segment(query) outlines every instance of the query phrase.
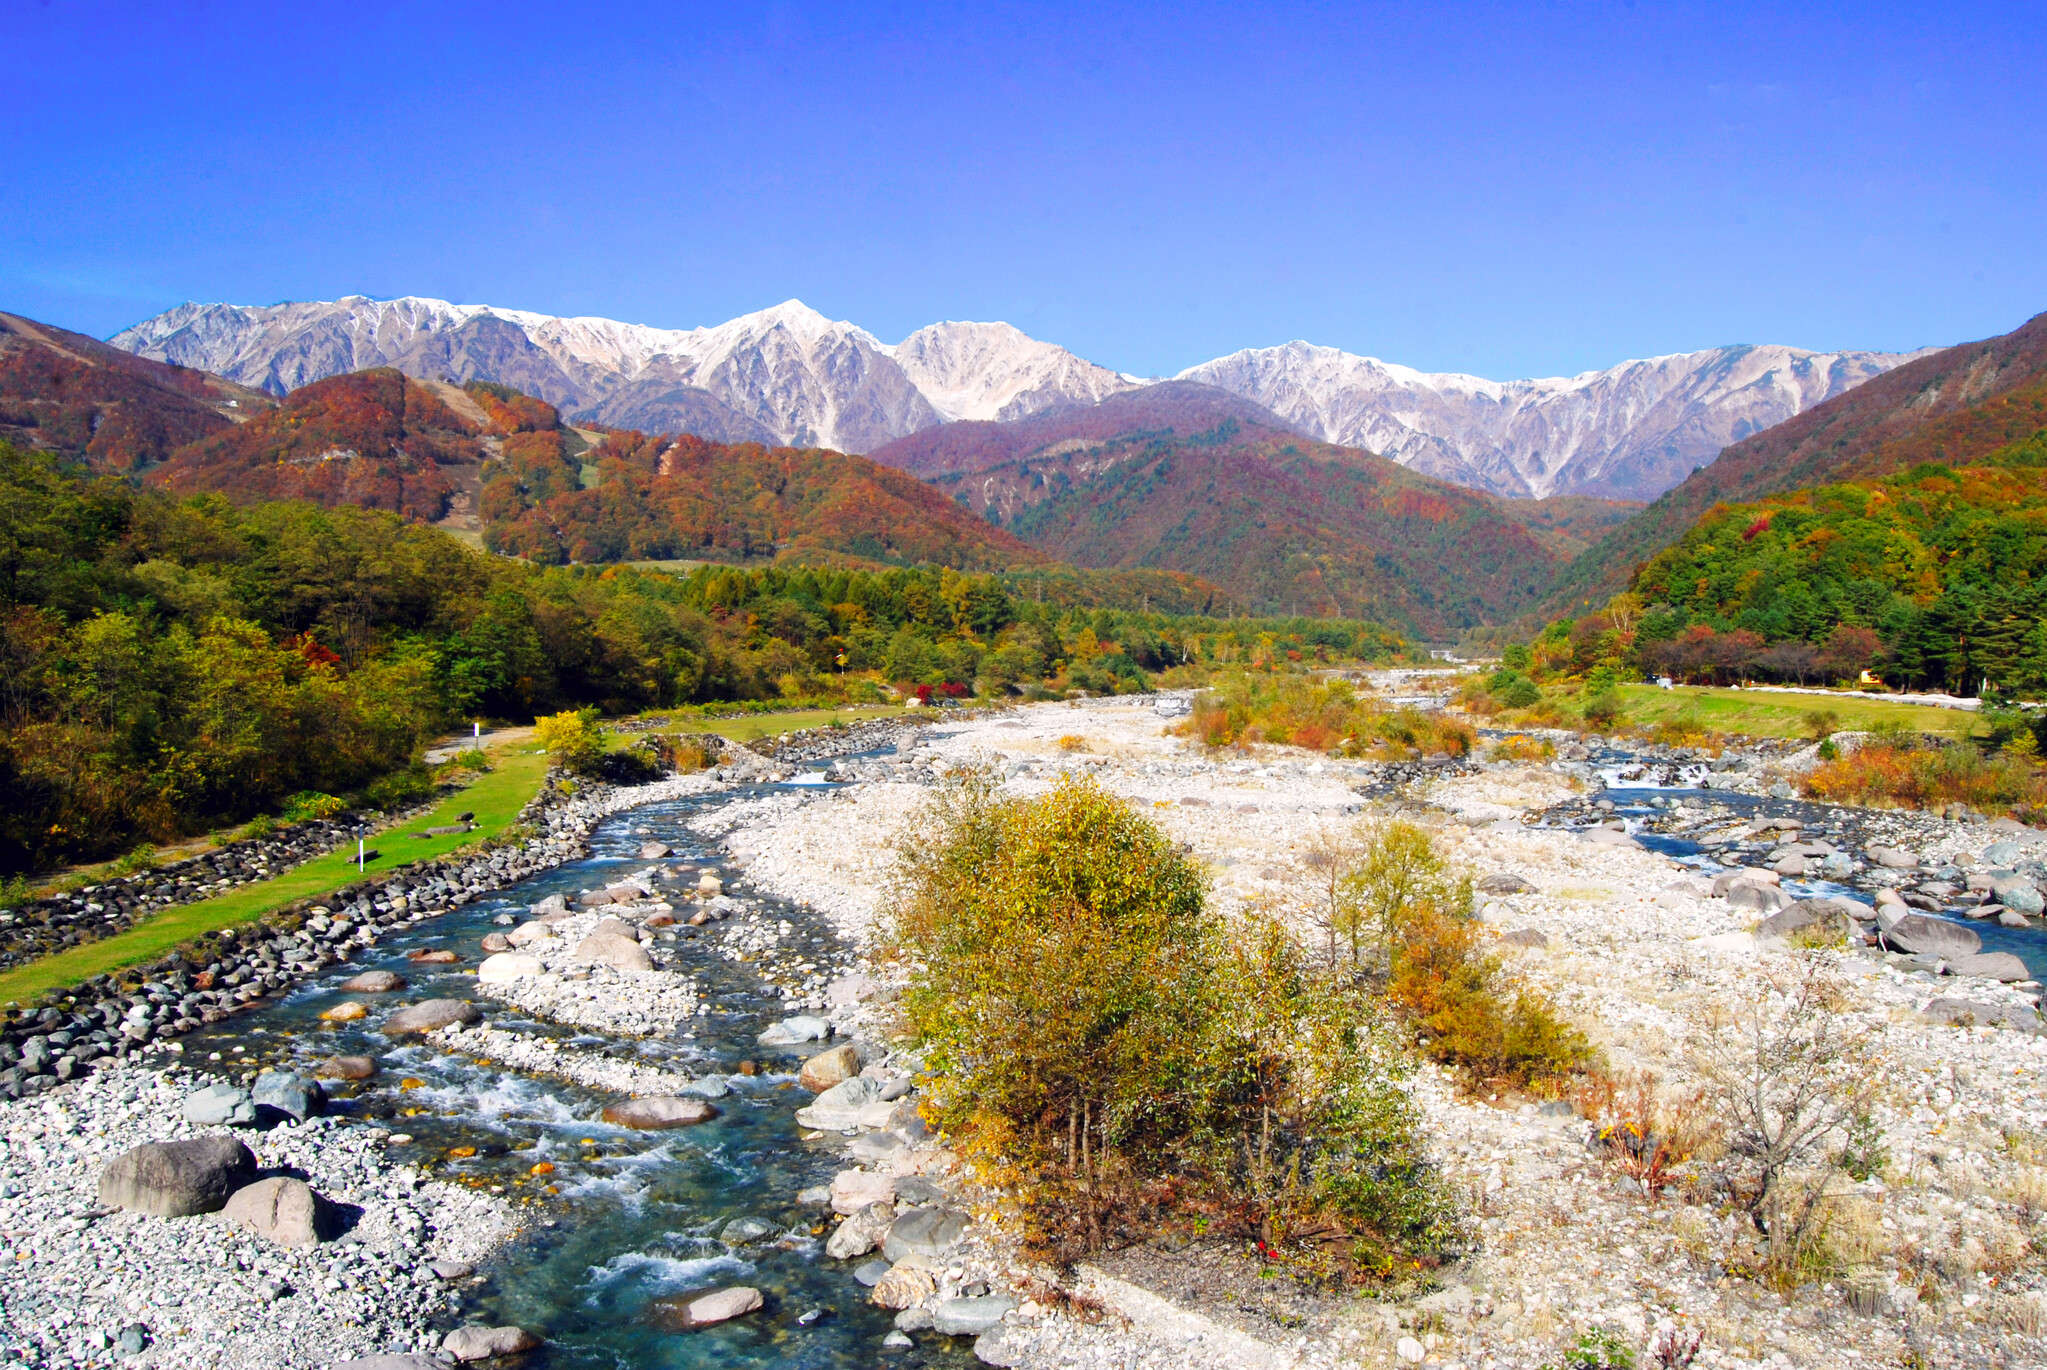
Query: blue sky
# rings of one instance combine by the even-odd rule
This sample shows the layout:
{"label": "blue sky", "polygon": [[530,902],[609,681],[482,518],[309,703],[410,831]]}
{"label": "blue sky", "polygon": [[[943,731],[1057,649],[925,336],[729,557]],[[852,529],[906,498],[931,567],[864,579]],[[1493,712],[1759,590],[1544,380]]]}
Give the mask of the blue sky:
{"label": "blue sky", "polygon": [[101,336],[184,299],[241,302],[410,293],[686,328],[795,297],[890,340],[937,318],[1003,319],[1114,368],[1159,375],[1234,349],[1303,338],[1420,367],[1504,377],[1575,372],[1638,356],[1744,341],[1896,349],[2002,333],[2047,306],[2047,62],[2038,6],[1552,4],[1516,6],[566,6],[103,4],[49,0],[0,6],[0,307]]}

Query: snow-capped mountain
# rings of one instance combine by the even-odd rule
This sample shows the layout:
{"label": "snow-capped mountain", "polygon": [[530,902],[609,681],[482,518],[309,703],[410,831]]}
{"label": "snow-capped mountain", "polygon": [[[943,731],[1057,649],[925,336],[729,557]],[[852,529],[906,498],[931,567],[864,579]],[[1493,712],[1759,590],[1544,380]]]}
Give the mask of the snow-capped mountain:
{"label": "snow-capped mountain", "polygon": [[1651,500],[1730,445],[1919,355],[1866,352],[1817,353],[1784,346],[1735,346],[1633,361],[1571,377],[1498,382],[1461,374],[1433,374],[1301,341],[1282,346],[1244,351],[1190,368],[1178,377],[1211,384],[1251,398],[1324,441],[1369,449],[1449,481],[1519,498],[1578,493]]}
{"label": "snow-capped mountain", "polygon": [[[736,441],[817,445],[860,454],[936,424],[964,420],[1008,422],[1096,404],[1148,382],[1108,370],[1004,323],[937,322],[892,345],[793,300],[710,327],[679,330],[408,297],[382,301],[352,295],[337,301],[267,305],[185,304],[114,336],[111,343],[149,358],[192,366],[280,394],[326,376],[383,364],[426,378],[489,379],[516,386],[592,422]],[[1815,353],[1782,346],[1737,346],[1643,360],[1567,378],[1497,382],[1464,375],[1429,373],[1297,341],[1233,354],[1180,373],[1255,401],[1322,440],[1369,449],[1444,479],[1510,496],[1589,493],[1650,499],[1733,443],[1923,353]]]}

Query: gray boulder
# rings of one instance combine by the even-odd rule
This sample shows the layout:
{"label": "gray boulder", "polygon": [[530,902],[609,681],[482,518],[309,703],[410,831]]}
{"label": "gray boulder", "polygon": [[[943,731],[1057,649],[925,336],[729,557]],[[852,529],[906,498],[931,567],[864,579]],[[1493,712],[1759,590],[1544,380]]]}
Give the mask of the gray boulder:
{"label": "gray boulder", "polygon": [[1981,952],[1950,959],[1947,964],[1953,974],[1987,978],[2009,983],[2033,979],[2032,974],[2022,959],[2012,953],[1998,952]]}
{"label": "gray boulder", "polygon": [[1788,907],[1793,901],[1788,894],[1776,886],[1742,882],[1730,887],[1726,895],[1729,904],[1733,907],[1771,913]]}
{"label": "gray boulder", "polygon": [[653,1096],[625,1101],[602,1109],[602,1120],[612,1124],[637,1130],[664,1129],[696,1125],[718,1117],[718,1110],[703,1099],[672,1096]]}
{"label": "gray boulder", "polygon": [[1919,858],[1912,853],[1893,847],[1879,845],[1866,848],[1865,856],[1872,864],[1891,869],[1906,869],[1918,867]]}
{"label": "gray boulder", "polygon": [[1907,914],[1892,921],[1884,931],[1885,939],[1908,952],[1944,958],[1950,961],[1982,952],[1981,936],[1967,926],[1920,914]]}
{"label": "gray boulder", "polygon": [[316,1245],[331,1233],[331,1209],[305,1182],[289,1177],[273,1177],[241,1188],[232,1195],[224,1208],[227,1219],[278,1245],[292,1248]]}
{"label": "gray boulder", "polygon": [[1524,928],[1509,931],[1502,934],[1499,939],[1503,944],[1527,948],[1544,949],[1549,945],[1547,935],[1538,929]]}
{"label": "gray boulder", "polygon": [[1855,931],[1851,922],[1832,899],[1822,900],[1807,899],[1794,902],[1763,919],[1753,931],[1757,938],[1788,938],[1801,932],[1823,936],[1847,938]]}
{"label": "gray boulder", "polygon": [[820,1093],[859,1073],[861,1065],[857,1049],[851,1042],[816,1053],[805,1062],[799,1076],[799,1084],[813,1093]]}
{"label": "gray boulder", "polygon": [[1922,1013],[1931,1022],[1943,1025],[1974,1026],[1997,1026],[2038,1035],[2044,1030],[2039,1012],[2014,1005],[1988,1003],[1952,996],[1941,996],[1931,1000]]}
{"label": "gray boulder", "polygon": [[1502,872],[1485,876],[1476,882],[1475,888],[1480,892],[1495,896],[1537,892],[1538,888],[1517,874]]}
{"label": "gray boulder", "polygon": [[991,1294],[977,1297],[955,1297],[942,1300],[932,1312],[932,1328],[943,1334],[953,1336],[978,1336],[1000,1325],[1003,1317],[1017,1306],[1014,1300],[1002,1295]]}
{"label": "gray boulder", "polygon": [[1017,1347],[1006,1341],[1000,1328],[980,1334],[973,1346],[973,1352],[977,1361],[988,1366],[1005,1368],[1014,1367],[1022,1363],[1024,1353]]}
{"label": "gray boulder", "polygon": [[1981,854],[1981,864],[1993,867],[2007,867],[2018,861],[2023,854],[2023,850],[2017,843],[2010,841],[2000,841],[1991,844],[1985,848]]}
{"label": "gray boulder", "polygon": [[764,1300],[758,1288],[735,1286],[698,1293],[672,1296],[656,1300],[649,1311],[657,1324],[672,1330],[690,1330],[715,1325],[758,1310],[763,1306]]}
{"label": "gray boulder", "polygon": [[448,1334],[442,1344],[443,1350],[454,1356],[457,1361],[478,1361],[529,1350],[540,1345],[540,1339],[524,1329],[514,1326],[489,1327],[471,1324],[458,1328]]}
{"label": "gray boulder", "polygon": [[1993,887],[1993,892],[2006,907],[2022,915],[2040,916],[2047,907],[2047,899],[2043,899],[2041,892],[2032,882],[2021,877],[2011,877],[1997,881]]}
{"label": "gray boulder", "polygon": [[911,1256],[934,1258],[958,1243],[966,1232],[965,1214],[939,1207],[912,1208],[898,1217],[889,1228],[882,1244],[883,1255],[891,1262],[899,1262]]}
{"label": "gray boulder", "polygon": [[404,989],[407,985],[406,980],[392,971],[379,969],[363,972],[344,982],[340,988],[344,993],[386,993]]}
{"label": "gray boulder", "polygon": [[829,1256],[842,1260],[866,1255],[881,1245],[897,1215],[894,1203],[883,1201],[867,1205],[840,1223],[827,1240],[826,1251]]}
{"label": "gray boulder", "polygon": [[297,1122],[302,1122],[321,1111],[326,1101],[325,1090],[314,1081],[290,1072],[267,1071],[258,1076],[252,1091],[253,1103],[260,1108],[273,1109]]}
{"label": "gray boulder", "polygon": [[457,1023],[468,1024],[478,1021],[483,1015],[474,1004],[454,999],[433,999],[406,1007],[391,1015],[380,1029],[387,1037],[428,1033]]}
{"label": "gray boulder", "polygon": [[581,940],[571,954],[576,961],[605,965],[623,971],[647,972],[654,969],[652,960],[636,939],[613,932],[597,932]]}
{"label": "gray boulder", "polygon": [[233,1193],[257,1179],[257,1162],[248,1147],[232,1137],[216,1134],[192,1139],[139,1145],[109,1163],[97,1182],[100,1205],[170,1217],[217,1211],[224,1207]]}
{"label": "gray boulder", "polygon": [[842,1131],[858,1127],[862,1110],[874,1100],[872,1083],[863,1077],[856,1076],[831,1087],[820,1094],[806,1107],[797,1110],[796,1119],[802,1125],[826,1131]]}
{"label": "gray boulder", "polygon": [[208,1086],[187,1096],[182,1103],[182,1113],[187,1122],[203,1127],[226,1126],[253,1126],[258,1120],[257,1109],[249,1091],[224,1082]]}

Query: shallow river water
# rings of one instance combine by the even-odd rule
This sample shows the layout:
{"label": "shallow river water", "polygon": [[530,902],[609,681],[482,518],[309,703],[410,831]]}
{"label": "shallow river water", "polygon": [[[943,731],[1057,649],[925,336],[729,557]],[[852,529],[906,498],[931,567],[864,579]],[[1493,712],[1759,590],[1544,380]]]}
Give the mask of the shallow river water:
{"label": "shallow river water", "polygon": [[[713,1010],[668,1040],[615,1039],[544,1023],[475,994],[474,970],[495,919],[557,893],[569,896],[649,866],[635,854],[650,839],[675,849],[660,865],[691,864],[733,880],[710,842],[686,826],[692,817],[775,787],[749,787],[716,795],[643,807],[612,816],[591,835],[590,856],[404,930],[277,1004],[186,1037],[184,1060],[203,1069],[245,1071],[253,1064],[311,1069],[331,1054],[377,1056],[382,1073],[330,1108],[371,1120],[413,1141],[391,1143],[391,1154],[447,1179],[498,1187],[529,1217],[526,1231],[463,1285],[459,1322],[516,1323],[547,1337],[547,1345],[520,1362],[533,1370],[679,1370],[683,1367],[795,1367],[967,1365],[970,1353],[926,1332],[912,1350],[883,1350],[893,1315],[867,1303],[847,1264],[824,1256],[824,1206],[797,1202],[800,1190],[825,1183],[846,1164],[825,1141],[804,1143],[792,1114],[809,1097],[794,1081],[801,1058],[756,1046],[756,1034],[789,1012],[746,967],[718,956],[716,934],[682,942],[677,971],[695,976]],[[341,981],[375,966],[393,969],[411,981],[400,1002],[437,997],[476,998],[494,1028],[545,1035],[688,1075],[729,1074],[732,1087],[711,1123],[685,1129],[637,1132],[603,1123],[599,1111],[619,1097],[424,1045],[397,1046],[371,1030],[386,1005],[356,1024],[323,1024],[317,1015],[342,1000]],[[645,1312],[661,1296],[732,1283],[755,1285],[767,1298],[762,1312],[711,1328],[683,1334],[654,1328]],[[834,934],[806,908],[763,898],[763,907],[795,926],[795,943],[830,952]],[[407,953],[428,944],[461,953],[462,962],[438,966],[408,962]],[[755,1077],[736,1073],[748,1059],[761,1062]]]}

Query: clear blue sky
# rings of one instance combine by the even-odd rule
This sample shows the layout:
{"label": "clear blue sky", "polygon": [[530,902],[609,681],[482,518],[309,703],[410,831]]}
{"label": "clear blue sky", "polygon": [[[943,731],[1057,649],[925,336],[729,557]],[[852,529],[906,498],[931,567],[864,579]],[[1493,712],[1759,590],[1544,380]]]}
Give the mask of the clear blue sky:
{"label": "clear blue sky", "polygon": [[1734,5],[897,7],[884,5],[124,4],[15,0],[0,7],[0,307],[101,336],[175,303],[417,294],[686,328],[796,297],[892,341],[930,320],[1001,318],[1115,368],[1157,375],[1239,348],[1305,338],[1421,367],[1508,377],[1576,372],[1636,356],[1742,341],[1895,349],[2002,333],[2047,306],[2047,40],[2039,6]]}

